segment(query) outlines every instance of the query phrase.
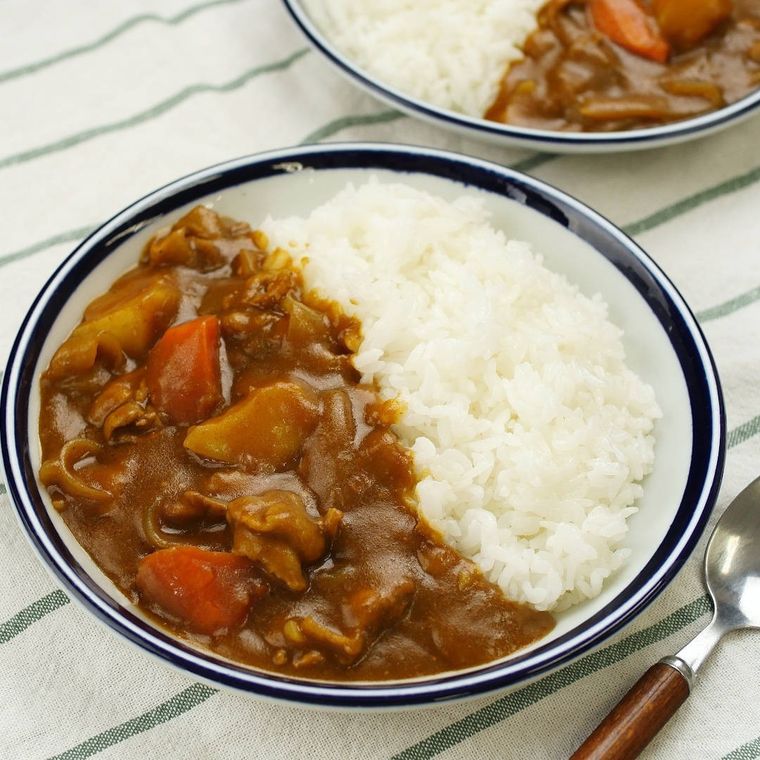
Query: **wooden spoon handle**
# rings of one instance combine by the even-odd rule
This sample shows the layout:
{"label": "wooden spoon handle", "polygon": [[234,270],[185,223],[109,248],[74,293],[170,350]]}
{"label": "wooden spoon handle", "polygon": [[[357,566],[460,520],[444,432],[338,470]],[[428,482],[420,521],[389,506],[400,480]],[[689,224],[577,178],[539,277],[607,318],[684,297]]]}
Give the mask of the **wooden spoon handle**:
{"label": "wooden spoon handle", "polygon": [[570,758],[570,760],[634,760],[685,701],[689,694],[689,685],[685,677],[677,670],[669,665],[659,662],[650,668]]}

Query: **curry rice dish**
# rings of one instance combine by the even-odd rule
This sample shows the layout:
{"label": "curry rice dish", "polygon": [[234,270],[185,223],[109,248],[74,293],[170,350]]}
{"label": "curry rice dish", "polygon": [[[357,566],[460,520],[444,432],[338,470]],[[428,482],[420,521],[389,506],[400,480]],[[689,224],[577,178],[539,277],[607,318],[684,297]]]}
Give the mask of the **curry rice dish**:
{"label": "curry rice dish", "polygon": [[[505,592],[479,568],[477,552],[465,557],[420,510],[420,486],[441,463],[420,464],[419,441],[409,444],[411,396],[391,392],[381,367],[367,373],[365,343],[373,328],[317,287],[295,236],[288,251],[261,231],[198,206],[148,243],[138,264],[86,307],[83,320],[58,349],[41,379],[41,480],[74,536],[115,584],[152,619],[181,638],[253,667],[312,679],[377,681],[412,677],[474,666],[506,656],[547,634],[555,624],[550,613]],[[461,214],[462,209],[409,189],[400,195],[410,214],[431,202],[440,213]],[[331,203],[375,203],[388,189],[374,185],[346,191]],[[318,224],[319,210],[308,220],[267,220],[270,235]],[[649,446],[656,405],[638,419],[640,446]],[[441,447],[443,442],[433,434],[423,446]]]}
{"label": "curry rice dish", "polygon": [[319,27],[352,61],[385,84],[439,107],[520,127],[567,131],[617,131],[667,124],[713,111],[736,101],[760,87],[760,0],[497,0],[303,0]]}

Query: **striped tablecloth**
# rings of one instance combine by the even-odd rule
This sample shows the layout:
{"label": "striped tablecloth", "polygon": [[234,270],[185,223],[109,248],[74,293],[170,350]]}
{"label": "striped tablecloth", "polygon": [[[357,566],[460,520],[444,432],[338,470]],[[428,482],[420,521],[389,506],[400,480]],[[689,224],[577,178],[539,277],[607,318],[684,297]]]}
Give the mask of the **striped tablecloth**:
{"label": "striped tablecloth", "polygon": [[[51,271],[88,231],[135,198],[183,174],[230,157],[284,145],[325,140],[374,140],[406,142],[450,148],[520,167],[582,199],[625,228],[659,261],[697,312],[714,351],[724,385],[730,431],[727,471],[717,514],[760,468],[760,117],[701,142],[651,152],[597,157],[555,157],[480,144],[445,134],[387,109],[339,78],[305,43],[276,0],[66,0],[0,0],[0,352],[6,354],[25,310]],[[214,758],[488,758],[534,760],[564,758],[639,674],[652,662],[682,646],[708,619],[710,608],[699,579],[703,542],[675,582],[639,620],[598,651],[533,684],[498,698],[429,710],[380,715],[307,712],[218,692],[150,661],[99,626],[57,587],[33,556],[3,495],[0,499],[0,758]],[[746,760],[760,756],[760,634],[747,633],[726,639],[705,667],[692,697],[646,754],[650,758]]]}

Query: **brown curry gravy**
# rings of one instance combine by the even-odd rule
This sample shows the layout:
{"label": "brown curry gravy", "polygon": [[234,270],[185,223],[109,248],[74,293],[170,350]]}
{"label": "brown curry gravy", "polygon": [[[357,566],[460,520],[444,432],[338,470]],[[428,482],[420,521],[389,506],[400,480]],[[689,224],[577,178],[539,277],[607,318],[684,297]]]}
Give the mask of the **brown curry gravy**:
{"label": "brown curry gravy", "polygon": [[760,0],[734,0],[731,17],[689,50],[675,51],[667,62],[659,63],[632,53],[611,41],[593,27],[585,0],[550,0],[539,12],[537,30],[530,35],[523,47],[524,58],[514,63],[505,74],[498,96],[485,115],[489,120],[536,129],[567,131],[618,131],[665,124],[697,116],[735,102],[760,86]]}
{"label": "brown curry gravy", "polygon": [[[377,681],[414,677],[474,666],[500,658],[544,636],[554,625],[551,615],[511,601],[471,563],[447,545],[415,515],[413,495],[416,479],[410,457],[390,429],[399,409],[379,399],[376,387],[362,385],[350,359],[361,327],[341,313],[338,306],[305,293],[300,273],[282,251],[265,253],[266,239],[246,226],[198,206],[147,246],[140,263],[86,310],[84,321],[58,351],[41,381],[40,436],[44,463],[40,474],[69,529],[101,569],[140,608],[176,636],[248,666],[312,679]],[[218,322],[221,393],[208,417],[218,421],[233,407],[274,386],[312,404],[307,426],[296,423],[297,446],[289,453],[226,453],[238,461],[215,461],[187,449],[189,430],[196,448],[272,439],[272,429],[255,430],[265,412],[249,419],[245,436],[228,435],[219,443],[203,419],[192,427],[172,421],[145,385],[156,341],[172,325],[212,314]],[[183,618],[160,590],[136,582],[147,557],[177,545],[230,554],[224,582],[234,575],[234,605],[245,605],[239,623],[200,631],[193,623],[197,605]],[[275,535],[262,529],[265,502],[293,521]],[[132,320],[141,325],[138,338],[119,331]],[[278,561],[299,556],[301,568]]]}

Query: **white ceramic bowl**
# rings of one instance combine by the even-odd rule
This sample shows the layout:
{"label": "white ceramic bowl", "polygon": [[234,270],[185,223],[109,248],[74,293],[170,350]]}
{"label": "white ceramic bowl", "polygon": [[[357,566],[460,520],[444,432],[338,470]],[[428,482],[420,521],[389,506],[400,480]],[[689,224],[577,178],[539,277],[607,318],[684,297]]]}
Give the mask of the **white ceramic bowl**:
{"label": "white ceramic bowl", "polygon": [[[720,386],[709,350],[692,314],[672,284],[640,248],[604,218],[563,193],[543,183],[494,164],[444,152],[401,146],[349,144],[295,148],[239,159],[185,177],[141,199],[104,224],[68,256],[43,289],[25,319],[10,356],[2,388],[2,458],[7,487],[27,538],[70,595],[109,627],[144,650],[204,681],[261,696],[304,703],[345,707],[402,707],[476,695],[511,687],[542,674],[595,647],[637,615],[662,591],[691,552],[705,525],[717,494],[723,467],[725,428]],[[481,196],[493,214],[493,223],[514,238],[529,241],[551,268],[566,275],[587,294],[601,293],[610,306],[610,317],[624,329],[629,365],[654,387],[665,418],[657,427],[656,466],[646,481],[639,513],[630,519],[631,560],[609,580],[600,596],[557,616],[557,628],[545,639],[507,659],[470,670],[403,682],[368,684],[322,684],[254,671],[188,645],[151,624],[111,583],[75,541],[37,479],[40,457],[38,438],[39,377],[55,349],[80,320],[84,306],[137,261],[141,248],[158,229],[167,226],[195,204],[206,202],[222,213],[257,223],[266,215],[306,214],[349,182],[359,183],[372,176],[404,182],[451,199],[465,193]]]}
{"label": "white ceramic bowl", "polygon": [[706,114],[665,125],[617,132],[564,132],[515,126],[472,117],[436,106],[409,95],[387,84],[361,68],[337,48],[312,19],[301,0],[283,0],[290,15],[315,48],[348,79],[382,101],[399,110],[448,130],[470,137],[485,141],[555,153],[602,153],[641,150],[674,144],[709,135],[741,121],[760,109],[760,88],[731,104]]}

